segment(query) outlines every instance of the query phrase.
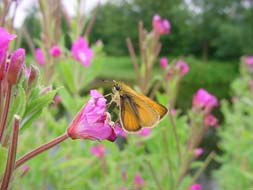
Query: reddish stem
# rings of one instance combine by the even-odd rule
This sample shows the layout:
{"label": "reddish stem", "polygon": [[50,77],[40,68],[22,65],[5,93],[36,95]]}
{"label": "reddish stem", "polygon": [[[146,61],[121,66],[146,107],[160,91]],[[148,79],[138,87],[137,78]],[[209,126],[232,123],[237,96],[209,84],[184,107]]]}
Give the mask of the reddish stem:
{"label": "reddish stem", "polygon": [[7,89],[6,98],[3,113],[2,111],[2,115],[0,127],[0,143],[2,140],[3,135],[6,125],[5,127],[6,123],[8,114],[10,104],[11,94],[12,86],[8,84]]}
{"label": "reddish stem", "polygon": [[58,137],[57,137],[54,139],[50,141],[49,142],[42,145],[29,152],[17,160],[15,165],[15,169],[22,165],[25,162],[37,155],[51,148],[65,140],[69,137],[67,133],[65,131],[65,133]]}
{"label": "reddish stem", "polygon": [[18,140],[18,136],[20,120],[21,120],[19,116],[15,115],[14,118],[14,124],[12,134],[11,143],[8,151],[8,155],[7,162],[3,178],[0,190],[7,190],[12,174],[14,170],[15,163],[16,157],[17,148]]}

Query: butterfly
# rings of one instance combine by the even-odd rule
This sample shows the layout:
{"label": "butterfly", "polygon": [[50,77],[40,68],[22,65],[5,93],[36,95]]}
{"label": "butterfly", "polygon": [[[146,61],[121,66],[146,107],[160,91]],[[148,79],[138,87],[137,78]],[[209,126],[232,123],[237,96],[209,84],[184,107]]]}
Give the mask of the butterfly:
{"label": "butterfly", "polygon": [[127,85],[122,82],[113,81],[113,85],[112,92],[113,94],[112,98],[112,102],[116,102],[119,107],[119,112],[121,125],[125,131],[130,132],[136,132],[146,127],[152,127],[159,123],[160,120],[165,116],[168,111],[166,107],[158,103],[146,96],[142,94],[135,91]]}

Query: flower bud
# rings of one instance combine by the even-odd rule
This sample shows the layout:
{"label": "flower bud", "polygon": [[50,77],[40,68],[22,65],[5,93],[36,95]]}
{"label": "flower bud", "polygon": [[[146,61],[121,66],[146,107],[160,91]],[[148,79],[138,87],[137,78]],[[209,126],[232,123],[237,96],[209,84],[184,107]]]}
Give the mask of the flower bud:
{"label": "flower bud", "polygon": [[11,57],[10,63],[8,67],[7,78],[8,83],[12,85],[16,84],[20,77],[20,76],[24,62],[25,56],[25,50],[22,48],[20,48],[16,50]]}
{"label": "flower bud", "polygon": [[28,81],[28,87],[31,87],[32,85],[37,83],[39,76],[39,70],[36,66],[32,65],[31,64],[30,71]]}

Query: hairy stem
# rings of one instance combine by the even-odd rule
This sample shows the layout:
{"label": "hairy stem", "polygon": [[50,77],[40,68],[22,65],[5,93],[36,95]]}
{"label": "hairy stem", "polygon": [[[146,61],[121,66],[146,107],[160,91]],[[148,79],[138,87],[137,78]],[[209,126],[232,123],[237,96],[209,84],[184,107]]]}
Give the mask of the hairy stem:
{"label": "hairy stem", "polygon": [[6,121],[7,121],[8,114],[10,103],[11,96],[12,86],[8,84],[6,95],[4,108],[2,114],[0,126],[0,141],[1,143],[2,139],[6,125]]}
{"label": "hairy stem", "polygon": [[7,162],[1,186],[1,190],[7,190],[8,188],[11,177],[14,170],[15,163],[16,157],[17,148],[18,140],[18,136],[20,120],[21,120],[19,116],[15,115],[14,118],[14,123],[11,140],[10,146],[8,152]]}
{"label": "hairy stem", "polygon": [[29,152],[17,160],[16,164],[15,165],[15,169],[22,165],[25,162],[37,155],[51,148],[60,143],[68,138],[68,135],[65,131],[65,133],[58,137],[50,141],[49,142],[42,145]]}

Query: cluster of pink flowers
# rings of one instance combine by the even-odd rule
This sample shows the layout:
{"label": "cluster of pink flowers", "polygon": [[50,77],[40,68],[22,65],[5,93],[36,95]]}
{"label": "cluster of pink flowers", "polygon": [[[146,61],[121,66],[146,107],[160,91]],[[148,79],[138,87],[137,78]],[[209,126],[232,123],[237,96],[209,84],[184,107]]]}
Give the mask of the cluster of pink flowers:
{"label": "cluster of pink flowers", "polygon": [[[46,61],[44,53],[42,49],[41,48],[37,48],[35,51],[35,58],[38,64],[42,65],[46,64]],[[59,45],[55,45],[51,47],[50,51],[50,55],[54,57],[60,57],[62,53],[62,51]]]}
{"label": "cluster of pink flowers", "polygon": [[[82,37],[80,37],[74,41],[71,48],[71,53],[72,57],[86,67],[89,67],[91,63],[91,59],[94,55],[93,50],[89,47],[88,42]],[[37,48],[35,51],[35,57],[38,64],[42,65],[46,64],[46,61],[44,53],[42,49],[41,48]],[[58,45],[53,45],[50,50],[50,55],[54,57],[60,57],[62,53],[62,50],[60,46]]]}
{"label": "cluster of pink flowers", "polygon": [[203,110],[204,112],[204,125],[209,126],[211,126],[216,127],[218,124],[218,120],[215,116],[210,113],[211,112],[213,108],[218,106],[218,102],[217,98],[213,95],[207,92],[205,89],[201,88],[202,89],[199,89],[195,95],[194,94],[192,105],[193,103],[193,107],[197,110]]}
{"label": "cluster of pink flowers", "polygon": [[167,80],[171,80],[176,74],[177,73],[179,73],[180,77],[182,77],[187,73],[189,72],[189,67],[187,63],[182,60],[178,60],[175,65],[176,66],[172,66],[172,64],[169,68],[168,65],[168,59],[165,57],[161,57],[160,60],[160,65],[162,69],[167,69],[166,72],[167,72],[166,74],[166,78]]}
{"label": "cluster of pink flowers", "polygon": [[153,16],[152,25],[153,25],[153,29],[156,33],[160,35],[165,34],[169,34],[170,32],[171,26],[169,20],[165,19],[163,19],[157,14]]}
{"label": "cluster of pink flowers", "polygon": [[253,55],[247,55],[249,56],[245,56],[244,55],[243,60],[246,65],[253,65]]}
{"label": "cluster of pink flowers", "polygon": [[206,109],[210,109],[210,110],[215,107],[218,106],[218,102],[217,98],[213,95],[207,92],[205,89],[201,88],[200,88],[194,96],[193,98],[193,102],[192,103],[194,107]]}
{"label": "cluster of pink flowers", "polygon": [[116,138],[116,134],[114,129],[111,123],[109,113],[106,112],[106,99],[96,90],[91,90],[90,93],[91,98],[89,100],[78,113],[69,126],[67,130],[68,135],[73,139],[77,139],[78,138],[82,139],[97,140],[104,140],[106,139],[110,141],[114,141]]}
{"label": "cluster of pink flowers", "polygon": [[22,70],[25,58],[25,50],[21,48],[18,49],[11,53],[8,52],[9,46],[10,41],[16,38],[16,35],[11,34],[7,32],[4,28],[0,28],[0,81],[4,81],[3,80],[7,81],[9,85],[13,85],[17,83],[20,77]]}

